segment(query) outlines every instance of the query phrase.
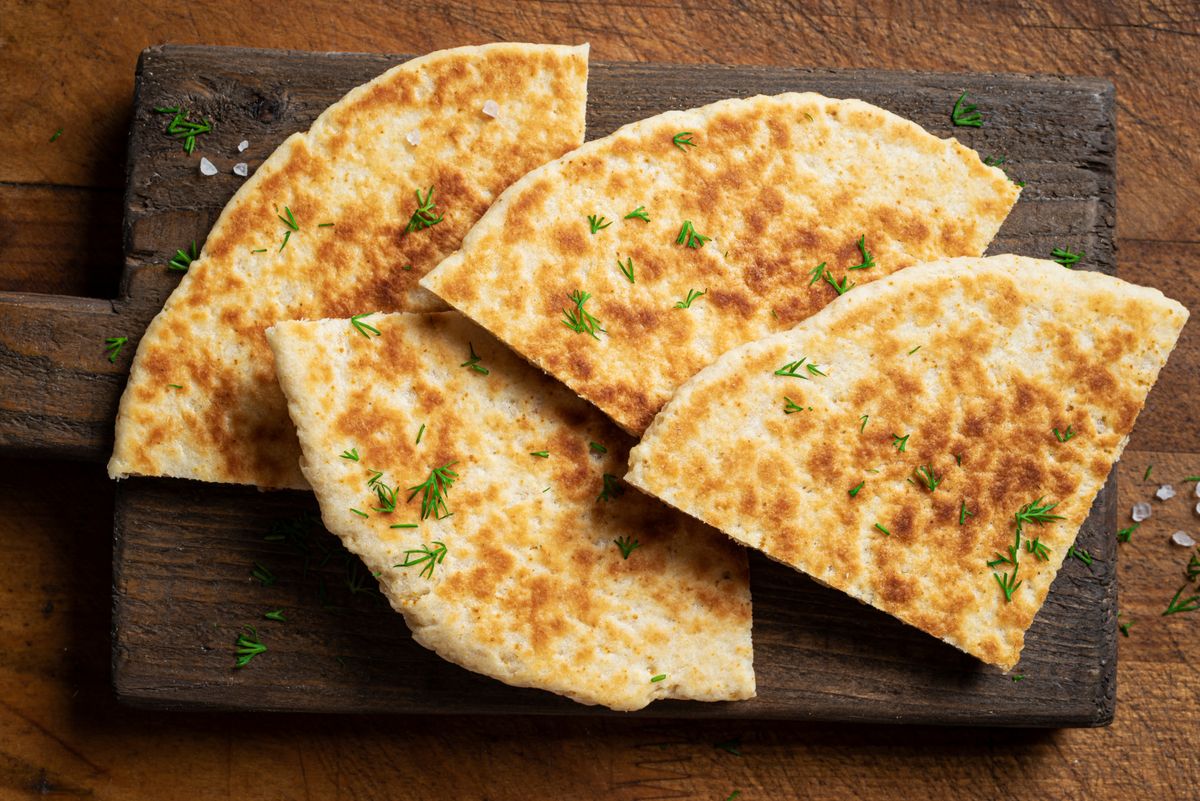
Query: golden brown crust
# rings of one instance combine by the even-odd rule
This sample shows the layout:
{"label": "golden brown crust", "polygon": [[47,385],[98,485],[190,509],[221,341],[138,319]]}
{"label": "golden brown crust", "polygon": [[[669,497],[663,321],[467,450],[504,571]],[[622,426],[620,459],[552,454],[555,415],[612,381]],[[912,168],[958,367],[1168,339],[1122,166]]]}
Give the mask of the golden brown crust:
{"label": "golden brown crust", "polygon": [[[385,593],[406,618],[418,642],[456,663],[515,685],[541,687],[587,703],[629,710],[663,697],[730,700],[753,696],[749,580],[745,552],[723,535],[629,488],[607,502],[599,500],[606,474],[622,475],[631,439],[599,413],[455,312],[429,315],[374,315],[367,320],[382,333],[367,340],[345,320],[279,323],[267,332],[303,449],[305,473],[317,495],[325,524],[378,575]],[[457,477],[445,496],[450,517],[421,520],[418,497],[407,503],[408,488],[426,479],[429,469],[451,463]],[[420,575],[423,565],[404,568],[405,551],[443,542],[448,552],[429,577]],[[384,514],[367,483],[374,470],[400,494],[396,511]],[[640,545],[624,560],[614,539],[635,538]],[[473,351],[486,375],[463,366]],[[418,529],[393,529],[394,523],[417,523]],[[593,452],[590,441],[605,445],[608,453]],[[358,462],[340,456],[352,450]]]}
{"label": "golden brown crust", "polygon": [[[1144,400],[1187,318],[1186,309],[1158,292],[1095,273],[1072,272],[1056,264],[1011,255],[981,259],[954,259],[916,266],[852,291],[790,331],[775,334],[732,351],[681,387],[631,454],[630,482],[779,560],[1007,670],[1017,663],[1025,635],[1113,462],[1118,458]],[[1040,497],[1066,520],[1026,525],[1011,604],[992,575],[1012,571],[1011,566],[986,564],[1014,543],[1014,513]],[[777,376],[775,371],[803,357],[827,375]],[[1050,549],[1044,562],[1026,550],[1033,537]],[[917,471],[926,465],[941,483],[931,492]],[[1075,436],[1061,443],[1053,432],[1070,426]],[[788,397],[803,411],[784,413]]]}
{"label": "golden brown crust", "polygon": [[[165,475],[274,487],[305,487],[297,462],[299,451],[262,331],[274,321],[351,315],[378,310],[432,310],[446,307],[417,283],[421,276],[453,250],[502,189],[530,169],[556,157],[583,141],[587,47],[502,44],[442,51],[404,63],[351,92],[324,112],[307,133],[288,138],[230,200],[206,241],[203,250],[140,343],[120,410],[110,476]],[[406,234],[404,230],[417,205],[415,192],[431,188],[441,223]],[[282,247],[288,208],[299,227]],[[495,120],[481,111],[487,99],[496,101],[501,109]],[[415,146],[406,138],[413,130],[420,134]]]}
{"label": "golden brown crust", "polygon": [[[981,255],[1018,197],[1018,188],[956,141],[937,139],[910,122],[861,101],[828,99],[812,93],[724,101],[692,111],[671,112],[631,124],[532,172],[508,189],[464,240],[463,247],[420,282],[612,416],[626,430],[639,434],[678,386],[717,355],[737,345],[796,324],[837,295],[825,280],[810,286],[810,270],[823,261],[836,279],[862,284],[914,263],[947,256]],[[607,329],[598,342],[563,326],[563,310],[575,289],[594,295],[585,307]],[[696,249],[675,243],[685,219],[711,241]],[[876,264],[869,269],[848,271],[863,260],[855,243],[863,235]],[[706,291],[688,310],[675,307],[691,290]],[[635,284],[623,276],[616,262],[633,259]],[[602,215],[611,225],[592,233],[588,215]],[[694,147],[673,143],[679,132],[690,132]],[[624,217],[642,206],[650,220]]]}

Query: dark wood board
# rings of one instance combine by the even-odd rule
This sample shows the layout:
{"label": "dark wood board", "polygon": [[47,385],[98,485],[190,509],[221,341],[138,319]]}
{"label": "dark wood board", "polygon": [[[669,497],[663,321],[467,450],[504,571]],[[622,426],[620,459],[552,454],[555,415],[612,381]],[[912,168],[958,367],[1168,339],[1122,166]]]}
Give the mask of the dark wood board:
{"label": "dark wood board", "polygon": [[[275,522],[316,510],[310,495],[141,478],[124,482],[118,495],[114,560],[114,682],[121,698],[144,706],[278,710],[581,714],[592,711],[540,691],[513,689],[447,664],[412,643],[401,619],[367,593],[349,593],[341,551],[323,530],[310,534],[309,571],[293,547],[263,540]],[[238,160],[256,167],[286,135],[305,128],[326,105],[402,57],[167,46],[147,49],[140,62],[129,148],[122,296],[114,302],[0,293],[0,449],[31,455],[107,458],[117,400],[136,339],[178,280],[164,268],[171,252],[203,237],[240,181],[229,171]],[[911,628],[763,559],[752,557],[758,699],[736,704],[655,703],[642,716],[778,718],[1048,726],[1107,724],[1114,708],[1116,588],[1112,562],[1115,488],[1110,477],[1080,535],[1080,544],[1100,558],[1089,568],[1074,559],[1066,564],[1028,636],[1019,684]],[[1088,267],[1114,273],[1112,230],[1115,221],[1113,89],[1097,79],[593,63],[589,84],[588,137],[668,108],[689,107],[731,96],[801,90],[865,99],[916,121],[937,135],[955,135],[985,155],[1006,155],[1011,174],[1029,185],[990,251],[1043,256],[1062,244],[1086,251]],[[216,119],[217,128],[190,157],[162,133],[163,121],[151,108],[181,103]],[[271,649],[245,670],[232,671],[232,641],[243,624],[257,626]],[[965,88],[988,120],[982,129],[950,129],[948,108]],[[114,366],[103,359],[103,338],[126,335],[131,343]],[[262,588],[248,576],[256,560],[280,576],[277,585]],[[195,167],[201,153],[221,167],[221,175],[203,179]],[[265,609],[286,608],[287,625],[261,620]],[[252,143],[244,155],[235,150],[243,137]]]}

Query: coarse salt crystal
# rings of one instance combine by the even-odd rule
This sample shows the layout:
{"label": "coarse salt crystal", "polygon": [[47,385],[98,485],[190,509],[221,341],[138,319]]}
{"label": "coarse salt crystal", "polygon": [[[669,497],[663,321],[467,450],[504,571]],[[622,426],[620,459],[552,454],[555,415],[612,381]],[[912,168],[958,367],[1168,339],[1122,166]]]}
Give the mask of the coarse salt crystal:
{"label": "coarse salt crystal", "polygon": [[419,144],[420,140],[420,134],[419,130],[412,130],[405,137],[407,142],[411,145],[415,146]]}
{"label": "coarse salt crystal", "polygon": [[1200,498],[1200,482],[1196,482],[1195,486],[1194,495],[1195,493],[1196,497]]}
{"label": "coarse salt crystal", "polygon": [[244,177],[248,175],[248,164],[244,162],[241,162],[234,165],[233,169],[233,173],[239,176]]}
{"label": "coarse salt crystal", "polygon": [[1175,491],[1171,485],[1162,485],[1155,493],[1156,497],[1165,501],[1175,496]]}
{"label": "coarse salt crystal", "polygon": [[218,171],[217,167],[209,160],[205,157],[202,157],[199,164],[200,173],[206,176],[216,175]]}
{"label": "coarse salt crystal", "polygon": [[1197,503],[1196,508],[1195,506],[1195,511],[1197,515],[1200,515],[1200,503]]}
{"label": "coarse salt crystal", "polygon": [[1149,504],[1144,502],[1138,502],[1133,505],[1131,512],[1132,519],[1136,522],[1142,522],[1151,517],[1151,508]]}
{"label": "coarse salt crystal", "polygon": [[482,110],[483,113],[488,116],[494,118],[498,117],[500,110],[500,108],[497,102],[493,100],[487,100],[484,104]]}
{"label": "coarse salt crystal", "polygon": [[243,140],[238,144],[237,149],[239,153],[244,152],[249,146],[248,140]]}
{"label": "coarse salt crystal", "polygon": [[1192,547],[1197,543],[1186,531],[1179,530],[1172,535],[1171,539],[1174,544],[1185,547]]}

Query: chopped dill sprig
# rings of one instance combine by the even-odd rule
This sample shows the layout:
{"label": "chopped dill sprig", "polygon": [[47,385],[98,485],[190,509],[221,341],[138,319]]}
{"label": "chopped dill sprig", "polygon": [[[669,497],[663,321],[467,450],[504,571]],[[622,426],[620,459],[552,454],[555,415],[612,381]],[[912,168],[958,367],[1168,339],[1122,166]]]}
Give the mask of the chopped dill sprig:
{"label": "chopped dill sprig", "polygon": [[856,497],[859,492],[866,485],[864,480],[857,485],[849,490],[848,493],[851,498]]}
{"label": "chopped dill sprig", "polygon": [[392,566],[396,568],[408,567],[422,564],[424,565],[418,575],[424,578],[431,578],[437,565],[443,562],[447,553],[447,548],[442,541],[432,541],[433,548],[426,544],[422,544],[420,548],[405,550],[404,562]]}
{"label": "chopped dill sprig", "polygon": [[415,523],[397,523],[389,525],[389,528],[394,529],[414,529],[419,528],[419,525]]}
{"label": "chopped dill sprig", "polygon": [[1026,539],[1025,544],[1026,550],[1038,559],[1042,561],[1048,561],[1049,557],[1049,549],[1036,538],[1034,540]]}
{"label": "chopped dill sprig", "polygon": [[357,462],[361,459],[360,458],[356,447],[343,452],[339,457],[350,461]]}
{"label": "chopped dill sprig", "polygon": [[1181,600],[1181,593],[1189,586],[1185,583],[1177,591],[1169,603],[1167,608],[1162,614],[1162,616],[1185,612],[1190,612],[1200,610],[1200,594],[1190,596]]}
{"label": "chopped dill sprig", "polygon": [[964,103],[968,91],[964,91],[956,101],[952,110],[951,118],[954,125],[960,127],[970,127],[981,128],[983,123],[981,115],[977,110],[976,104]]}
{"label": "chopped dill sprig", "polygon": [[599,320],[591,314],[584,308],[584,304],[592,297],[590,293],[575,289],[568,297],[574,305],[574,309],[563,309],[564,317],[563,324],[576,333],[585,333],[598,340],[597,332],[606,333]]}
{"label": "chopped dill sprig", "polygon": [[787,396],[784,396],[785,404],[784,410],[787,415],[806,410],[812,410],[812,407],[804,407],[799,405]]}
{"label": "chopped dill sprig", "polygon": [[364,318],[371,316],[375,312],[370,312],[352,316],[350,320],[353,328],[365,337],[369,339],[372,335],[379,336],[381,332],[376,328],[367,323],[363,322]]}
{"label": "chopped dill sprig", "polygon": [[1067,556],[1068,558],[1073,557],[1078,559],[1086,565],[1090,567],[1094,563],[1094,558],[1090,553],[1083,549],[1072,546],[1068,548]]}
{"label": "chopped dill sprig", "polygon": [[631,255],[624,264],[618,256],[617,261],[618,266],[621,272],[631,284],[635,283],[634,272],[634,267]]}
{"label": "chopped dill sprig", "polygon": [[530,451],[529,455],[541,458],[549,458],[549,451],[544,450],[531,452]]}
{"label": "chopped dill sprig", "polygon": [[156,107],[154,112],[162,114],[172,114],[173,116],[166,129],[166,133],[170,134],[172,138],[183,139],[183,150],[190,155],[194,152],[197,136],[209,132],[213,129],[212,122],[201,117],[201,122],[194,122],[189,120],[190,112],[177,107]]}
{"label": "chopped dill sprig", "polygon": [[469,342],[469,356],[468,360],[460,364],[460,367],[466,367],[477,373],[485,376],[490,374],[490,370],[480,364],[482,358],[477,355],[473,349],[473,343]]}
{"label": "chopped dill sprig", "polygon": [[434,187],[430,186],[423,198],[419,189],[415,191],[417,202],[417,208],[412,215],[404,231],[404,235],[431,227],[443,221],[444,215],[433,216],[436,203],[432,198]]}
{"label": "chopped dill sprig", "polygon": [[905,452],[906,448],[907,442],[911,434],[907,434],[902,437],[896,434],[892,434],[893,444],[899,452]]}
{"label": "chopped dill sprig", "polygon": [[597,497],[597,502],[602,501],[606,502],[611,499],[619,497],[624,494],[625,488],[620,484],[617,476],[605,472],[602,476],[603,486],[602,490]]}
{"label": "chopped dill sprig", "polygon": [[821,280],[825,275],[826,262],[822,262],[810,271],[809,273],[812,277],[809,284],[811,286]]}
{"label": "chopped dill sprig", "polygon": [[641,546],[640,543],[636,538],[626,536],[618,538],[613,541],[618,547],[622,555],[623,559],[627,560],[632,551]]}
{"label": "chopped dill sprig", "polygon": [[869,415],[863,414],[859,419],[861,420],[860,429],[860,433],[863,433],[865,431],[865,427],[869,419]]}
{"label": "chopped dill sprig", "polygon": [[420,444],[422,438],[426,428],[426,424],[422,423],[419,428],[418,433],[416,437],[415,444]]}
{"label": "chopped dill sprig", "polygon": [[702,291],[698,291],[694,289],[689,289],[687,296],[684,300],[675,302],[674,308],[679,309],[689,309],[693,301],[707,293],[707,290]]}
{"label": "chopped dill sprig", "polygon": [[235,653],[237,657],[235,668],[242,668],[256,656],[267,651],[267,647],[259,640],[256,629],[250,626],[245,626],[245,633],[239,634],[235,643]]}
{"label": "chopped dill sprig", "polygon": [[875,262],[872,255],[865,247],[865,234],[863,234],[858,241],[857,244],[862,259],[860,263],[856,265],[848,267],[848,270],[861,270],[868,269],[874,266]]}
{"label": "chopped dill sprig", "polygon": [[924,485],[930,492],[934,492],[944,479],[937,477],[930,465],[919,466],[915,471],[916,475]]}
{"label": "chopped dill sprig", "polygon": [[450,515],[445,500],[445,496],[457,477],[457,473],[449,468],[458,462],[452,461],[442,466],[432,469],[424,482],[408,488],[411,492],[406,502],[410,502],[419,492],[421,496],[421,520],[427,519],[431,516],[440,520]]}
{"label": "chopped dill sprig", "polygon": [[693,133],[688,131],[683,131],[673,135],[673,144],[681,150],[686,152],[688,146],[694,147],[697,146],[692,140]]}
{"label": "chopped dill sprig", "polygon": [[589,449],[593,452],[600,454],[604,454],[607,453],[607,448],[603,444],[593,441],[589,441]]}
{"label": "chopped dill sprig", "polygon": [[389,514],[395,511],[397,500],[397,490],[377,478],[367,484],[376,493],[379,503],[379,507],[371,507],[373,511],[383,514]]}
{"label": "chopped dill sprig", "polygon": [[1051,430],[1058,442],[1063,443],[1067,442],[1076,436],[1077,432],[1074,432],[1071,425],[1068,425],[1065,431],[1062,432],[1056,427]]}
{"label": "chopped dill sprig", "polygon": [[281,252],[285,248],[289,241],[292,233],[291,229],[284,232],[284,236],[280,246],[277,252]]}
{"label": "chopped dill sprig", "polygon": [[826,281],[834,288],[839,296],[843,295],[857,284],[855,283],[850,283],[848,275],[843,278],[840,283],[833,278],[830,272],[826,270],[823,276]]}
{"label": "chopped dill sprig", "polygon": [[1042,496],[1034,501],[1024,506],[1015,514],[1016,528],[1019,537],[1024,524],[1031,523],[1043,524],[1055,520],[1062,520],[1066,517],[1049,513],[1059,504],[1055,503],[1040,505]]}
{"label": "chopped dill sprig", "polygon": [[286,622],[286,618],[281,608],[264,613],[264,618],[270,620],[281,622]]}
{"label": "chopped dill sprig", "polygon": [[353,513],[361,517],[365,518],[369,518],[369,514],[355,508],[348,509]]}
{"label": "chopped dill sprig", "polygon": [[1006,156],[1000,155],[1002,156],[988,156],[983,159],[983,163],[988,166],[998,167],[1006,162]]}
{"label": "chopped dill sprig", "polygon": [[1140,527],[1140,522],[1135,522],[1133,525],[1123,529],[1118,530],[1117,535],[1117,540],[1120,542],[1130,542],[1131,536],[1138,527]]}
{"label": "chopped dill sprig", "polygon": [[650,682],[652,683],[661,682],[667,678],[667,674],[659,674],[651,677]]}
{"label": "chopped dill sprig", "polygon": [[183,387],[182,385],[176,384],[167,384],[168,388],[177,389],[182,389]]}
{"label": "chopped dill sprig", "polygon": [[1197,548],[1195,553],[1192,554],[1188,564],[1185,569],[1185,573],[1186,577],[1189,582],[1194,581],[1200,576],[1200,548]]}
{"label": "chopped dill sprig", "polygon": [[994,578],[1004,594],[1007,603],[1011,603],[1013,594],[1024,581],[1016,579],[1019,568],[1019,564],[1014,564],[1011,574],[1007,573],[1002,574],[997,572],[993,572]]}
{"label": "chopped dill sprig", "polygon": [[287,217],[285,218],[277,213],[277,218],[279,219],[292,231],[298,232],[300,230],[294,216],[289,207],[285,205],[285,210]]}
{"label": "chopped dill sprig", "polygon": [[62,135],[64,129],[59,127],[52,135],[49,140],[50,144],[54,142]]}
{"label": "chopped dill sprig", "polygon": [[182,272],[186,272],[193,261],[198,258],[198,252],[196,242],[194,239],[189,250],[185,251],[181,249],[177,249],[176,253],[172,259],[168,262],[168,269],[172,271]]}
{"label": "chopped dill sprig", "polygon": [[592,215],[587,216],[591,233],[594,234],[603,229],[609,227],[612,223],[612,221],[605,222],[604,216]]}
{"label": "chopped dill sprig", "polygon": [[1118,628],[1122,635],[1127,638],[1129,637],[1129,628],[1137,622],[1132,620],[1121,623],[1119,619],[1123,616],[1123,613],[1118,613]]}
{"label": "chopped dill sprig", "polygon": [[316,226],[319,228],[330,227],[334,227],[336,223],[329,222],[325,222],[327,223],[320,223]]}
{"label": "chopped dill sprig", "polygon": [[274,585],[277,581],[277,577],[273,573],[273,572],[259,562],[254,562],[251,577],[259,582],[261,586],[266,587]]}
{"label": "chopped dill sprig", "polygon": [[1067,248],[1054,248],[1051,255],[1054,261],[1065,267],[1071,268],[1079,262],[1082,257],[1086,255],[1083,251],[1076,253]]}
{"label": "chopped dill sprig", "polygon": [[959,525],[961,526],[965,524],[967,517],[974,516],[975,513],[968,510],[965,506],[965,501],[960,501],[960,506]]}
{"label": "chopped dill sprig", "polygon": [[891,532],[884,526],[877,522],[874,524],[874,528],[882,532],[887,536],[891,537]]}
{"label": "chopped dill sprig", "polygon": [[677,245],[682,244],[689,248],[695,249],[701,247],[712,238],[710,237],[701,235],[696,232],[691,221],[685,220],[682,225],[676,240]]}
{"label": "chopped dill sprig", "polygon": [[907,355],[911,355],[921,348],[921,344],[913,348],[907,352]]}
{"label": "chopped dill sprig", "polygon": [[267,252],[267,248],[257,248],[259,249],[253,249],[250,253],[255,254]]}
{"label": "chopped dill sprig", "polygon": [[645,211],[643,206],[640,206],[635,209],[624,216],[624,219],[640,219],[646,222],[650,221],[649,214]]}
{"label": "chopped dill sprig", "polygon": [[1153,468],[1153,463],[1146,468],[1143,478],[1143,481],[1149,481]]}
{"label": "chopped dill sprig", "polygon": [[110,363],[115,363],[118,356],[121,350],[128,340],[128,337],[109,337],[105,339],[105,349],[107,354],[107,358]]}
{"label": "chopped dill sprig", "polygon": [[787,363],[782,367],[774,371],[774,375],[786,377],[797,377],[808,381],[808,376],[801,373],[800,369],[807,360],[807,357],[801,357],[799,360]]}

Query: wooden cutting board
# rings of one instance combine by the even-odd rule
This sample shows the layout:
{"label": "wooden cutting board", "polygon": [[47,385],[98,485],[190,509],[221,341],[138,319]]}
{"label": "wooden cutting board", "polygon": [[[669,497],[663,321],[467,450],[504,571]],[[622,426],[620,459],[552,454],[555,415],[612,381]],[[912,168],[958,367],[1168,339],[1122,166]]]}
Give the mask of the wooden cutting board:
{"label": "wooden cutting board", "polygon": [[[588,714],[597,712],[544,692],[510,687],[450,665],[412,642],[404,623],[378,596],[368,575],[315,520],[317,507],[311,495],[161,479],[133,479],[121,483],[115,519],[113,673],[117,694],[127,702],[150,707],[301,711]],[[202,239],[242,180],[230,171],[241,160],[254,169],[289,133],[306,129],[319,112],[349,89],[404,59],[396,56],[308,53],[186,46],[148,48],[140,58],[129,144],[124,236],[126,263],[119,299],[99,300],[0,292],[0,450],[37,457],[107,459],[118,398],[139,336],[179,279],[165,267],[174,251]],[[751,555],[757,699],[739,703],[657,702],[639,716],[772,718],[1037,726],[1095,726],[1110,723],[1114,712],[1116,647],[1115,484],[1111,475],[1081,531],[1079,544],[1097,558],[1091,566],[1068,559],[1032,629],[1015,680],[891,618],[757,555]],[[802,90],[867,100],[915,121],[939,136],[953,135],[985,156],[1005,156],[1010,175],[1029,184],[990,250],[1044,257],[1060,245],[1087,252],[1081,267],[1114,273],[1115,139],[1112,84],[1098,79],[738,67],[592,63],[589,82],[588,137],[602,136],[622,124],[673,108],[686,108],[732,96]],[[184,105],[217,123],[189,157],[164,131],[166,121],[153,107]],[[233,670],[233,639],[247,625],[256,627],[268,650],[244,669]],[[950,108],[964,89],[987,121],[981,129],[951,128]],[[104,338],[130,337],[114,365],[104,357]],[[196,167],[202,154],[219,166],[218,176],[202,177]],[[250,576],[257,562],[276,578],[268,587]],[[283,609],[288,622],[263,620],[270,609]]]}

